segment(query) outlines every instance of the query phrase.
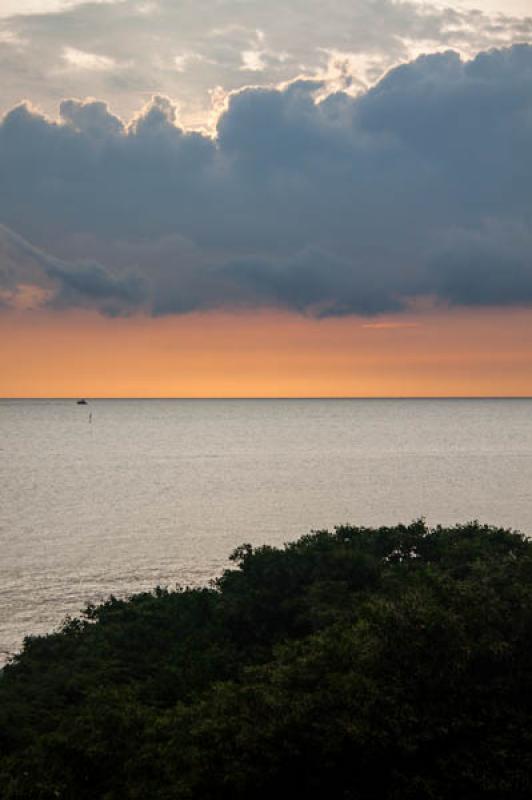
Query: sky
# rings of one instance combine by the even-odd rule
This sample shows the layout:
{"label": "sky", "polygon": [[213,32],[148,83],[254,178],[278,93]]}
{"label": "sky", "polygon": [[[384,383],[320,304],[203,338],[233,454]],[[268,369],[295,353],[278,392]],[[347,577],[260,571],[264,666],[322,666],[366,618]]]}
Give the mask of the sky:
{"label": "sky", "polygon": [[0,397],[89,396],[532,396],[532,1],[462,0],[447,4],[377,0],[262,2],[255,0],[105,0],[89,3],[54,0],[2,0],[0,7],[0,340]]}

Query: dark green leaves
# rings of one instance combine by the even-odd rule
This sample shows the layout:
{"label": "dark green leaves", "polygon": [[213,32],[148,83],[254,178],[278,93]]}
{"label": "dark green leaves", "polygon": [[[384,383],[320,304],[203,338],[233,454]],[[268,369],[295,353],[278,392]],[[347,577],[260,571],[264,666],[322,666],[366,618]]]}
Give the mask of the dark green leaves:
{"label": "dark green leaves", "polygon": [[233,554],[234,565],[210,589],[147,593],[89,608],[80,620],[68,620],[60,632],[30,641],[0,679],[0,796],[9,800],[46,800],[59,797],[75,800],[269,800],[277,794],[344,800],[474,800],[478,798],[530,798],[532,789],[532,544],[519,534],[475,524],[430,530],[421,522],[375,530],[344,527],[310,534],[282,549],[244,545]]}

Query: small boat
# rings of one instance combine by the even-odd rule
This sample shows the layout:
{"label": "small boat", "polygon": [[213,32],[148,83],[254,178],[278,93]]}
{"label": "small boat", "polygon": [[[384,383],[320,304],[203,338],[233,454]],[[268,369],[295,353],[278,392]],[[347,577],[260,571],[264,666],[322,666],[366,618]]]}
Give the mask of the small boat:
{"label": "small boat", "polygon": [[78,406],[79,405],[87,405],[87,401],[85,399],[81,399],[77,401]]}

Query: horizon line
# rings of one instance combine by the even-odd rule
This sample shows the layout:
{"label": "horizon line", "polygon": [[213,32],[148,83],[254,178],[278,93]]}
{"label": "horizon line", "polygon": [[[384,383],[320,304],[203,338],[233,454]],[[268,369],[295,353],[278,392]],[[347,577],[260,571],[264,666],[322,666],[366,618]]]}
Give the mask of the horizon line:
{"label": "horizon line", "polygon": [[238,401],[271,400],[360,400],[532,400],[532,395],[349,395],[281,396],[185,396],[164,395],[156,396],[101,396],[78,395],[74,396],[0,396],[0,401],[35,400],[61,400],[76,401],[83,399],[88,401],[105,400],[140,400],[144,401],[159,400],[171,400],[188,401],[207,400],[211,401],[228,400]]}

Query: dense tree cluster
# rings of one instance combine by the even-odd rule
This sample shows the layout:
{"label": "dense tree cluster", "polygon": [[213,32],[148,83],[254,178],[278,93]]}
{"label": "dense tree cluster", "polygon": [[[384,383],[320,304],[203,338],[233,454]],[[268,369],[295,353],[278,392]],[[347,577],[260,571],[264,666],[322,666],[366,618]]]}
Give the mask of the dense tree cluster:
{"label": "dense tree cluster", "polygon": [[478,798],[531,798],[532,787],[532,543],[519,534],[475,524],[446,529],[416,524],[374,530],[350,527],[313,533],[281,549],[243,545],[232,555],[234,566],[209,588],[147,593],[89,608],[51,636],[30,638],[0,678],[0,796],[6,800],[269,800],[282,791],[289,797],[340,800],[474,800]]}

